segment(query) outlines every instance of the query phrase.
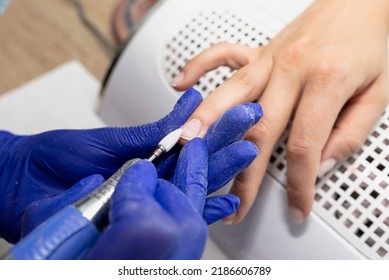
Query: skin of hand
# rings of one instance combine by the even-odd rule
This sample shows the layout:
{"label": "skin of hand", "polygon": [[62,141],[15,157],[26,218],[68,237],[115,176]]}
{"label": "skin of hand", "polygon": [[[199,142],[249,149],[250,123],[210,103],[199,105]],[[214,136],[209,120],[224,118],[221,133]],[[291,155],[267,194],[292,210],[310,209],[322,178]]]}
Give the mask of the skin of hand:
{"label": "skin of hand", "polygon": [[388,57],[387,40],[389,25],[389,0],[317,0],[298,17],[284,28],[267,46],[255,49],[240,45],[218,44],[205,51],[189,61],[172,83],[175,89],[182,90],[194,84],[203,73],[222,65],[226,65],[239,70],[229,79],[212,93],[196,110],[190,119],[197,119],[201,121],[204,133],[211,123],[225,110],[239,103],[256,100],[263,106],[264,118],[246,134],[246,139],[253,141],[259,147],[260,155],[249,168],[237,176],[231,192],[241,198],[241,205],[236,214],[229,217],[228,222],[238,223],[246,215],[254,201],[259,187],[265,173],[272,150],[291,119],[292,125],[287,144],[287,194],[292,219],[296,222],[303,222],[311,211],[316,177],[325,174],[339,161],[359,150],[367,136],[388,104]]}

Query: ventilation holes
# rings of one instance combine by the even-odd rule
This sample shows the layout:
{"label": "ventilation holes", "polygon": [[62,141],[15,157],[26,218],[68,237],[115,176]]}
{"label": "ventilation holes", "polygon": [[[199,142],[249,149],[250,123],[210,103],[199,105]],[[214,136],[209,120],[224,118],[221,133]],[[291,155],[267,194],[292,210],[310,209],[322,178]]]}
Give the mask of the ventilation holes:
{"label": "ventilation holes", "polygon": [[[215,10],[213,11],[205,11],[194,17],[168,41],[165,45],[163,68],[169,81],[173,79],[180,71],[187,61],[206,49],[220,42],[237,43],[255,47],[266,45],[270,40],[270,36],[264,35],[267,33],[248,22],[242,17],[234,12],[226,10]],[[232,75],[234,71],[227,67],[223,66],[207,73],[201,77],[196,87],[202,94],[205,97]]]}
{"label": "ventilation holes", "polygon": [[[330,172],[317,180],[314,207],[314,211],[319,215],[340,234],[366,256],[373,259],[389,259],[389,207],[389,108],[384,114],[359,152],[340,163]],[[288,130],[282,137],[274,150],[268,171],[286,185],[286,162],[285,151]],[[283,162],[284,170],[277,169]]]}

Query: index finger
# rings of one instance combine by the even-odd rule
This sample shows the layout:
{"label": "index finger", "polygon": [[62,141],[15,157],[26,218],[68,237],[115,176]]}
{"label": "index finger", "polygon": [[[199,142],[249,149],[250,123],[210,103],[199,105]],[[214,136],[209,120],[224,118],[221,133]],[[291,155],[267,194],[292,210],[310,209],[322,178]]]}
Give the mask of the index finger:
{"label": "index finger", "polygon": [[253,101],[259,98],[260,95],[266,86],[271,72],[271,59],[264,59],[263,61],[259,61],[249,64],[237,71],[234,75],[221,85],[205,99],[193,113],[189,120],[194,119],[199,119],[202,125],[202,130],[200,134],[201,137],[205,135],[208,129],[218,118],[221,114],[236,105],[247,102]]}
{"label": "index finger", "polygon": [[172,82],[173,87],[178,90],[183,90],[195,84],[198,79],[206,72],[214,69],[220,66],[228,66],[233,69],[237,69],[257,59],[261,49],[255,49],[245,45],[237,44],[230,44],[225,42],[223,43],[219,43],[205,50],[195,57],[187,62],[181,72]]}

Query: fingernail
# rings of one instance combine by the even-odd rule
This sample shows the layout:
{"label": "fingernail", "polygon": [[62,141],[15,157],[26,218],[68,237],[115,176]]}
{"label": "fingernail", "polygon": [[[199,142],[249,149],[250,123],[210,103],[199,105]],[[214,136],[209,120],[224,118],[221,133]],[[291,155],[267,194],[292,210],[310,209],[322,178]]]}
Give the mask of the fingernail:
{"label": "fingernail", "polygon": [[335,159],[331,158],[330,158],[321,162],[321,163],[319,168],[318,177],[320,177],[324,175],[334,167],[336,163]]}
{"label": "fingernail", "polygon": [[290,207],[290,212],[292,220],[296,223],[302,223],[304,221],[304,217],[302,211],[299,209],[295,207]]}
{"label": "fingernail", "polygon": [[234,219],[233,215],[232,215],[228,217],[223,219],[222,221],[227,225],[232,225],[234,223]]}
{"label": "fingernail", "polygon": [[184,80],[185,76],[184,72],[180,72],[171,82],[171,85],[174,87],[178,85]]}
{"label": "fingernail", "polygon": [[202,129],[202,125],[200,120],[196,119],[193,119],[189,121],[182,126],[183,131],[181,137],[182,138],[189,141],[196,137],[200,135]]}

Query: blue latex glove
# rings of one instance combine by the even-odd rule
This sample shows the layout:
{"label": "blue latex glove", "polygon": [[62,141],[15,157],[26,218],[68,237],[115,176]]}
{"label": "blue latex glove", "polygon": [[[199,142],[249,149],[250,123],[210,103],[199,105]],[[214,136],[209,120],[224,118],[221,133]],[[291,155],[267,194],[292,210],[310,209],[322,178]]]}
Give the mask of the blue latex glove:
{"label": "blue latex glove", "polygon": [[196,138],[184,146],[180,156],[176,173],[180,176],[176,182],[182,187],[189,190],[190,196],[186,195],[175,186],[169,182],[158,178],[156,169],[152,164],[146,161],[139,162],[128,169],[119,182],[114,193],[110,210],[110,223],[86,257],[88,259],[197,259],[201,257],[206,242],[207,232],[207,227],[202,215],[207,193],[207,186],[208,162],[206,146],[203,140]]}
{"label": "blue latex glove", "polygon": [[[206,143],[209,155],[208,187],[207,192],[210,194],[221,188],[240,172],[251,164],[258,152],[256,146],[252,143],[248,141],[239,141],[246,132],[250,128],[259,121],[263,114],[262,109],[259,104],[247,103],[232,108],[223,114],[209,129],[204,139]],[[239,198],[234,195],[227,194],[207,198],[205,202],[204,219],[210,224],[219,220],[236,212],[239,205]],[[191,197],[191,190],[179,183],[181,177],[185,177],[185,174],[180,174],[179,170],[185,170],[178,163],[175,174],[167,174],[173,170],[170,165],[175,165],[175,160],[178,154],[174,154],[159,165],[159,171],[160,177],[172,177],[171,182],[179,187],[186,195]],[[192,160],[196,159],[195,155]]]}
{"label": "blue latex glove", "polygon": [[[205,198],[207,194],[208,183],[214,187],[222,183],[235,171],[249,163],[256,155],[256,148],[252,143],[245,141],[239,141],[225,147],[227,134],[222,130],[229,124],[231,134],[238,138],[240,129],[234,129],[234,119],[246,120],[239,125],[250,126],[249,118],[242,117],[256,114],[245,114],[244,112],[254,113],[255,106],[245,105],[233,109],[226,113],[212,128],[214,141],[207,139],[214,154],[208,157],[205,141],[199,139],[195,139],[187,144],[181,151],[172,181],[176,182],[175,186],[161,179],[155,193],[147,190],[149,185],[153,191],[157,182],[155,168],[149,169],[143,169],[131,177],[124,176],[120,183],[126,186],[116,190],[111,211],[110,225],[99,242],[90,253],[89,258],[153,258],[170,258],[177,259],[198,258],[201,254],[204,246],[205,222],[201,217],[206,213],[207,205]],[[218,217],[234,209],[235,200],[229,198],[234,196],[221,197],[214,199],[209,197],[209,201],[215,202],[209,216]],[[78,184],[90,189],[101,183],[102,177],[92,176],[85,179]],[[224,175],[220,174],[212,181],[207,178],[214,171],[206,169],[208,162],[212,162],[214,170],[221,172],[225,169]],[[171,216],[165,214],[162,208],[168,211]],[[23,249],[19,248],[19,252],[23,254]],[[224,155],[233,156],[234,160]],[[158,203],[163,207],[156,207]],[[224,135],[223,139],[217,136]],[[218,138],[224,141],[218,142]],[[214,211],[221,208],[222,211]],[[219,202],[224,201],[227,205]]]}
{"label": "blue latex glove", "polygon": [[[202,97],[196,90],[189,90],[178,102],[172,113],[158,122],[134,128],[108,128],[88,130],[72,130],[52,131],[33,136],[17,136],[4,132],[0,136],[0,169],[2,173],[0,180],[0,235],[10,242],[16,242],[23,235],[27,233],[46,219],[67,205],[79,199],[92,190],[76,184],[73,188],[66,190],[83,177],[98,173],[108,177],[128,159],[136,157],[143,158],[149,156],[159,141],[168,133],[181,125],[198,105]],[[241,137],[263,114],[259,105],[247,104],[236,107],[223,115],[206,136],[206,142],[212,152],[210,159],[210,188],[216,190],[229,180],[238,172],[249,165],[255,156],[257,151],[251,143],[241,142],[229,145]],[[207,199],[204,214],[208,224],[236,212],[240,200],[231,194]],[[161,173],[171,174],[167,178],[172,177],[178,150],[160,164]]]}
{"label": "blue latex glove", "polygon": [[192,89],[183,95],[169,115],[155,123],[132,128],[106,128],[87,130],[63,130],[51,131],[31,136],[15,136],[6,132],[0,132],[0,236],[13,243],[20,239],[21,233],[25,234],[53,214],[65,206],[71,201],[76,201],[86,193],[72,190],[68,193],[64,194],[66,190],[83,178],[93,174],[100,174],[107,178],[127,160],[135,157],[144,158],[150,155],[158,143],[165,135],[181,126],[202,100],[201,95],[196,91]]}

